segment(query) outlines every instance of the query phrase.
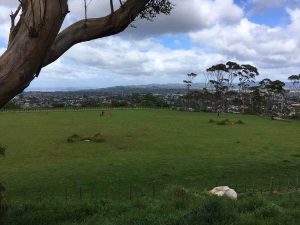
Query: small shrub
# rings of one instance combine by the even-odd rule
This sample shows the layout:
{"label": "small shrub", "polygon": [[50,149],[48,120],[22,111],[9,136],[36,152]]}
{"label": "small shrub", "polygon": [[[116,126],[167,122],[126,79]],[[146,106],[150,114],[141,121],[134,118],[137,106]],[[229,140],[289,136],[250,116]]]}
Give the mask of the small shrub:
{"label": "small shrub", "polygon": [[73,134],[72,136],[68,137],[67,141],[68,143],[72,143],[76,142],[80,140],[80,136],[77,134]]}
{"label": "small shrub", "polygon": [[278,204],[279,206],[285,208],[283,209],[299,208],[300,206],[300,195],[297,193],[291,193],[286,196],[280,199],[280,201],[278,201]]}
{"label": "small shrub", "polygon": [[196,209],[184,216],[175,223],[175,225],[227,225],[232,224],[239,220],[238,212],[234,206],[234,202],[226,198],[214,197],[210,197],[204,199],[200,207]]}
{"label": "small shrub", "polygon": [[230,119],[227,119],[223,120],[217,123],[217,125],[229,125],[232,123],[228,120]]}
{"label": "small shrub", "polygon": [[272,203],[269,203],[268,205],[259,208],[254,211],[254,215],[259,218],[269,218],[279,216],[281,212],[281,208],[279,206]]}
{"label": "small shrub", "polygon": [[194,192],[190,190],[183,187],[177,186],[172,186],[165,190],[166,195],[171,195],[172,197],[172,206],[176,209],[180,210],[189,208],[192,203],[192,202],[196,201],[197,197],[197,194]]}
{"label": "small shrub", "polygon": [[244,213],[251,213],[260,208],[267,206],[267,203],[263,198],[254,196],[250,196],[245,198],[240,199],[237,203],[238,204],[239,212]]}
{"label": "small shrub", "polygon": [[174,198],[187,198],[188,194],[186,189],[182,188],[176,188],[174,191]]}
{"label": "small shrub", "polygon": [[238,124],[241,125],[245,123],[241,120],[239,120],[234,123],[236,124]]}
{"label": "small shrub", "polygon": [[219,121],[209,120],[209,123],[216,123],[218,125],[241,125],[245,123],[241,120],[233,121],[228,120],[230,119],[226,119]]}
{"label": "small shrub", "polygon": [[105,140],[102,134],[98,133],[97,134],[96,133],[92,139],[92,141],[97,142],[104,142]]}
{"label": "small shrub", "polygon": [[211,120],[210,118],[209,123],[216,123],[216,121],[212,119]]}
{"label": "small shrub", "polygon": [[3,147],[0,143],[0,155],[4,156],[3,155],[5,154],[6,148],[4,145]]}
{"label": "small shrub", "polygon": [[177,209],[184,209],[188,207],[189,203],[189,196],[190,198],[188,191],[186,189],[177,187],[174,191],[173,194],[173,206]]}
{"label": "small shrub", "polygon": [[67,142],[70,143],[74,143],[80,141],[86,141],[95,142],[99,143],[105,141],[105,140],[102,134],[98,133],[96,134],[92,137],[86,136],[82,137],[77,134],[74,134],[67,139]]}

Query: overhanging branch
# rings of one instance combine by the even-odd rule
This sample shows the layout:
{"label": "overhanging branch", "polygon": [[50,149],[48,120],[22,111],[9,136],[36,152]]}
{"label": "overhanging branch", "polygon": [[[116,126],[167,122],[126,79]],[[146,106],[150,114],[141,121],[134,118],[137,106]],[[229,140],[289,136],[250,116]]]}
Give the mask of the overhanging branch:
{"label": "overhanging branch", "polygon": [[79,21],[73,24],[64,30],[58,35],[47,56],[44,62],[44,66],[45,66],[57,60],[61,56],[69,49],[73,46],[78,43],[84,42],[100,38],[113,35],[121,32],[125,30],[142,11],[143,11],[150,0],[127,0],[118,10],[114,11],[114,13],[104,17],[84,20]]}

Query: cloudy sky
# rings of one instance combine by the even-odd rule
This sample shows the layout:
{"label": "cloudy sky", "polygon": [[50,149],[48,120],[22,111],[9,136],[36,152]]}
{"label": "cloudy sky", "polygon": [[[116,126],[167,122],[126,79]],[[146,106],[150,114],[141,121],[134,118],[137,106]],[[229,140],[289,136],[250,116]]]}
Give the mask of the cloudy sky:
{"label": "cloudy sky", "polygon": [[[290,74],[300,74],[300,0],[173,0],[175,7],[170,16],[159,16],[154,22],[138,21],[134,23],[137,28],[130,27],[119,35],[76,45],[65,54],[61,59],[44,69],[38,78],[31,84],[30,88],[59,88],[72,87],[93,88],[134,84],[167,83],[181,83],[187,73],[193,72],[201,74],[207,67],[217,63],[224,63],[230,60],[242,63],[250,63],[258,67],[261,74],[261,79],[266,77],[285,80]],[[18,0],[0,0],[0,54],[5,51],[10,23],[9,14],[17,5]],[[106,15],[109,5],[109,0],[93,0],[89,7],[88,13],[91,18]],[[64,27],[83,17],[82,0],[69,0],[71,12],[66,19]],[[195,82],[202,82],[200,75]]]}

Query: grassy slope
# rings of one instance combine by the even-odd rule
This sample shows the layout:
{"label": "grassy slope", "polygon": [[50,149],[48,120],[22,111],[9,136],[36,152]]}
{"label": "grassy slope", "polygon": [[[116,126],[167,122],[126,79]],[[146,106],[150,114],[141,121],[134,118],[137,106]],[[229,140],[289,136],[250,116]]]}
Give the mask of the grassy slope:
{"label": "grassy slope", "polygon": [[[279,181],[286,186],[289,178],[293,183],[299,174],[300,162],[300,128],[299,123],[278,122],[252,116],[243,116],[229,115],[225,118],[242,119],[246,124],[231,126],[220,126],[208,123],[209,118],[215,118],[214,114],[146,110],[142,111],[120,110],[113,110],[111,116],[100,117],[98,111],[62,112],[0,113],[0,143],[8,146],[7,155],[0,165],[1,177],[8,190],[7,196],[11,199],[21,199],[29,197],[37,192],[41,192],[45,195],[63,195],[65,187],[77,192],[79,186],[86,190],[92,190],[97,195],[103,194],[107,189],[110,195],[115,195],[120,188],[121,195],[127,195],[130,183],[138,185],[145,188],[144,192],[151,193],[151,187],[150,183],[154,180],[159,181],[160,185],[177,184],[186,187],[197,187],[201,189],[212,187],[215,183],[235,186],[237,180],[240,187],[246,184],[250,186],[255,179],[255,186],[263,179],[264,185],[268,186],[270,176],[275,176],[275,184]],[[85,136],[93,135],[99,132],[103,133],[106,139],[105,143],[67,143],[65,139],[75,133]]]}

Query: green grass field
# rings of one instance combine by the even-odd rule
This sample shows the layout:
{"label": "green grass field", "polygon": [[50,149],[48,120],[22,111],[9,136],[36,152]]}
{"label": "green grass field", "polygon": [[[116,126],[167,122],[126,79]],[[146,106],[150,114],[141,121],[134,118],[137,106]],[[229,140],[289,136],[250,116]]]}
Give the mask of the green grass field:
{"label": "green grass field", "polygon": [[[78,201],[81,189],[83,201],[106,199],[108,201],[119,202],[113,210],[117,215],[106,213],[115,219],[122,209],[123,201],[127,208],[130,196],[135,202],[147,197],[150,205],[160,207],[166,217],[177,216],[198,205],[196,200],[177,213],[155,202],[155,198],[163,198],[173,187],[180,187],[200,193],[217,185],[229,185],[241,192],[252,190],[259,192],[262,187],[267,192],[270,181],[270,177],[274,177],[274,188],[287,189],[289,182],[290,188],[295,187],[300,173],[300,122],[280,122],[254,116],[238,115],[226,115],[222,117],[236,121],[240,119],[245,124],[227,125],[218,125],[207,122],[211,119],[218,120],[215,114],[182,112],[163,110],[115,110],[107,111],[104,117],[100,117],[100,111],[24,112],[0,112],[0,144],[7,146],[6,157],[0,160],[0,179],[7,187],[6,198],[17,208],[29,201],[42,205],[45,201],[64,202],[67,194],[68,201]],[[74,134],[82,136],[92,136],[100,132],[106,140],[102,143],[82,142],[68,143],[67,138]],[[120,219],[124,225],[135,214],[129,213],[128,217]],[[25,224],[41,224],[29,221]],[[103,220],[103,225],[111,222]]]}

